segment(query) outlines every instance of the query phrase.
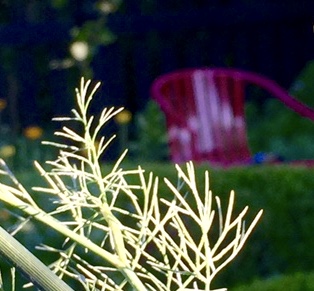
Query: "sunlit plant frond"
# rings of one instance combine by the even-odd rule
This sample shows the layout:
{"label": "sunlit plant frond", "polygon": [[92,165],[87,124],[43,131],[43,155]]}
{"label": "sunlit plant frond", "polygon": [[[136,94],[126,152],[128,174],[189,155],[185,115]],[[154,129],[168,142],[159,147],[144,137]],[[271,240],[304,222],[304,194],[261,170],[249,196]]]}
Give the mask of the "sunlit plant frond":
{"label": "sunlit plant frond", "polygon": [[[40,248],[58,254],[60,258],[49,267],[64,280],[68,277],[75,279],[87,290],[165,290],[210,290],[213,279],[239,253],[262,214],[261,210],[246,229],[244,222],[247,206],[238,214],[233,213],[235,192],[231,192],[225,216],[219,198],[212,195],[209,183],[209,173],[205,172],[205,192],[200,193],[192,161],[184,167],[176,166],[179,183],[165,179],[161,181],[151,173],[146,174],[141,167],[131,170],[123,168],[122,163],[125,151],[110,169],[102,167],[102,156],[114,137],[101,137],[101,130],[121,109],[104,109],[97,118],[89,114],[89,107],[100,83],[91,87],[91,81],[85,82],[83,78],[79,87],[76,91],[77,108],[72,111],[72,117],[60,118],[55,120],[68,123],[55,133],[63,142],[44,142],[59,149],[59,154],[55,161],[49,161],[47,167],[35,163],[37,170],[46,182],[47,187],[34,187],[33,190],[53,199],[48,212],[44,206],[37,205],[31,195],[19,183],[3,162],[1,172],[12,178],[13,186],[0,184],[0,200],[21,209],[27,214],[41,221],[65,236],[64,244],[60,248],[44,245]],[[169,190],[169,199],[160,198],[158,183],[166,183]]]}

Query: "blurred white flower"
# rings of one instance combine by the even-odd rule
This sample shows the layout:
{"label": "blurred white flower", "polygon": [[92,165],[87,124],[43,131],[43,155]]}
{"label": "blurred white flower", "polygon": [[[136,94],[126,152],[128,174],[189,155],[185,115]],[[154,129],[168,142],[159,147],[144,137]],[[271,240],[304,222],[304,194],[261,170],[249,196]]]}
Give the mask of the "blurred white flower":
{"label": "blurred white flower", "polygon": [[89,53],[89,48],[87,43],[82,41],[77,41],[73,43],[72,44],[70,47],[70,52],[74,59],[78,61],[84,61],[87,57]]}

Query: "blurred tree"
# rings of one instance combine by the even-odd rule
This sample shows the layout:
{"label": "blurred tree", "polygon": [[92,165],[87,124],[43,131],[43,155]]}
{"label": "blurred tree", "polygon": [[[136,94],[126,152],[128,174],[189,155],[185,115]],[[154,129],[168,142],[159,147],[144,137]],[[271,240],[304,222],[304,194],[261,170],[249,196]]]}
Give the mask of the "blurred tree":
{"label": "blurred tree", "polygon": [[67,111],[72,104],[72,94],[68,88],[73,88],[81,75],[92,78],[92,72],[90,64],[99,48],[114,41],[115,37],[106,27],[107,16],[117,10],[121,0],[32,0],[28,1],[20,0],[13,1],[7,0],[0,0],[0,58],[1,64],[0,73],[2,97],[7,99],[9,118],[14,131],[19,132],[21,128],[35,123],[50,121],[51,117]]}

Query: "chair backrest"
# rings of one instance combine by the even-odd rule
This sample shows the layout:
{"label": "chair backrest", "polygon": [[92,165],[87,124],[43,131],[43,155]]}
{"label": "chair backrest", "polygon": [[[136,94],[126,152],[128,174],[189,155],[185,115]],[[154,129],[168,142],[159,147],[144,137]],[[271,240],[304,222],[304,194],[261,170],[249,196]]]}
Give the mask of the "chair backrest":
{"label": "chair backrest", "polygon": [[314,111],[289,95],[286,91],[273,81],[257,74],[233,69],[205,68],[203,69],[186,69],[166,74],[156,79],[153,83],[151,89],[152,96],[157,102],[165,113],[168,131],[169,143],[172,161],[179,163],[191,160],[196,161],[209,161],[215,165],[228,166],[239,164],[246,164],[250,161],[251,155],[247,140],[244,106],[246,87],[251,84],[258,86],[265,90],[301,115],[314,120]]}

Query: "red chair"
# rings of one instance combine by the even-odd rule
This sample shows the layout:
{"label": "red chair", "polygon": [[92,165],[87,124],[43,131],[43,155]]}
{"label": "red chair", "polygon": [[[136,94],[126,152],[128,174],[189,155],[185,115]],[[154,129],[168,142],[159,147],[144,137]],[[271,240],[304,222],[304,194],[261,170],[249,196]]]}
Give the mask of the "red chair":
{"label": "red chair", "polygon": [[151,89],[152,98],[159,104],[166,117],[171,158],[174,163],[181,163],[191,160],[198,162],[207,161],[214,165],[223,166],[244,165],[252,162],[252,156],[248,144],[247,138],[244,105],[246,90],[248,85],[258,86],[280,100],[288,107],[304,117],[314,120],[314,110],[308,107],[294,98],[285,90],[273,81],[255,73],[225,68],[204,68],[202,69],[185,69],[166,74],[156,79],[153,83]]}

